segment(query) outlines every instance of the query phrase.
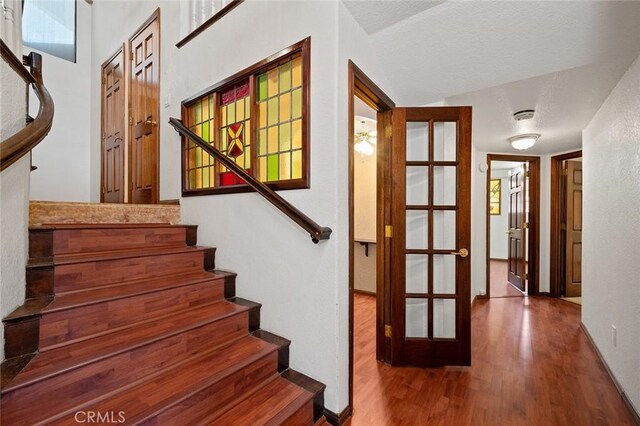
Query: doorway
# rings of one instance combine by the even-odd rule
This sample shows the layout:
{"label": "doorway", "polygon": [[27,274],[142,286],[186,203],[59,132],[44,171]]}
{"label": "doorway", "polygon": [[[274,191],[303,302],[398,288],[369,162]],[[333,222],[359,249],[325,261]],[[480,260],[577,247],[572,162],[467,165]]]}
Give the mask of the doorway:
{"label": "doorway", "polygon": [[540,212],[540,158],[528,156],[489,154],[487,158],[487,193],[486,208],[487,222],[486,279],[487,283],[486,297],[520,297],[539,294],[539,234]]}
{"label": "doorway", "polygon": [[116,203],[155,204],[159,199],[159,132],[158,128],[160,85],[159,79],[160,49],[160,9],[158,8],[114,55],[102,64],[101,135],[101,203]]}
{"label": "doorway", "polygon": [[551,224],[550,247],[551,251],[550,274],[550,292],[552,296],[561,298],[581,305],[582,230],[582,150],[551,157]]}

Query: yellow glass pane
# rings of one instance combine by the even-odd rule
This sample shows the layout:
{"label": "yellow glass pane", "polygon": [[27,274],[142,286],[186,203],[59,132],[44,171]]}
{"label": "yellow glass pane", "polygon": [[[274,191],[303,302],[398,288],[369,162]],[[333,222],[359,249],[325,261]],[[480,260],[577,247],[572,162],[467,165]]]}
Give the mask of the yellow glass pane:
{"label": "yellow glass pane", "polygon": [[273,153],[278,151],[278,129],[277,125],[272,127],[268,128],[268,153]]}
{"label": "yellow glass pane", "polygon": [[213,144],[215,138],[214,131],[214,121],[212,118],[209,122],[209,130],[210,128],[209,135],[210,135],[209,140],[210,143]]}
{"label": "yellow glass pane", "polygon": [[301,117],[302,113],[302,89],[297,89],[293,91],[292,96],[292,117],[295,118]]}
{"label": "yellow glass pane", "polygon": [[292,145],[293,149],[297,149],[302,148],[302,123],[301,119],[299,119],[292,122]]}
{"label": "yellow glass pane", "polygon": [[236,164],[240,166],[240,167],[244,167],[244,161],[245,155],[244,153],[240,155],[235,159]]}
{"label": "yellow glass pane", "polygon": [[205,121],[209,120],[210,116],[209,115],[209,103],[206,98],[202,100],[202,117],[203,121]]}
{"label": "yellow glass pane", "polygon": [[201,104],[200,102],[196,102],[194,106],[195,108],[195,123],[200,123],[202,120],[202,113]]}
{"label": "yellow glass pane", "polygon": [[196,189],[196,170],[191,170],[189,173],[189,188],[192,189]]}
{"label": "yellow glass pane", "polygon": [[236,107],[235,103],[231,103],[227,105],[227,117],[228,123],[226,124],[231,124],[236,122]]}
{"label": "yellow glass pane", "polygon": [[226,133],[227,129],[226,128],[222,128],[221,130],[220,149],[222,151],[226,151],[227,147],[227,140]]}
{"label": "yellow glass pane", "polygon": [[244,114],[245,110],[244,105],[245,102],[244,97],[243,99],[237,100],[235,105],[236,115],[236,122],[244,120],[245,116]]}
{"label": "yellow glass pane", "polygon": [[295,179],[300,179],[302,176],[302,151],[300,150],[296,150],[298,151],[293,151],[292,156],[292,178]]}
{"label": "yellow glass pane", "polygon": [[249,97],[246,97],[245,100],[245,116],[246,118],[250,118],[251,116],[250,106]]}
{"label": "yellow glass pane", "polygon": [[269,99],[268,102],[268,125],[272,125],[277,124],[278,120],[278,99],[276,96],[275,98]]}
{"label": "yellow glass pane", "polygon": [[297,87],[302,85],[302,60],[301,56],[298,57],[292,60],[292,87]]}
{"label": "yellow glass pane", "polygon": [[189,164],[188,168],[191,169],[195,167],[195,163],[196,153],[195,154],[196,148],[194,148],[189,150]]}
{"label": "yellow glass pane", "polygon": [[291,154],[288,152],[284,153],[280,153],[279,163],[280,161],[279,170],[279,180],[286,180],[290,179],[291,175]]}
{"label": "yellow glass pane", "polygon": [[267,152],[267,130],[265,129],[260,129],[259,132],[259,144],[258,155],[265,155]]}
{"label": "yellow glass pane", "polygon": [[267,75],[268,81],[268,96],[270,97],[276,95],[278,92],[278,68],[274,68],[274,69],[268,71]]}
{"label": "yellow glass pane", "polygon": [[200,124],[194,127],[194,132],[196,135],[201,137],[202,135],[202,125]]}
{"label": "yellow glass pane", "polygon": [[291,147],[291,124],[289,122],[280,125],[279,134],[279,141],[280,151],[289,151]]}
{"label": "yellow glass pane", "polygon": [[215,185],[215,169],[212,165],[212,167],[209,167],[209,175],[210,175],[209,179],[210,183],[210,187],[214,187]]}
{"label": "yellow glass pane", "polygon": [[251,131],[249,130],[251,127],[250,120],[246,120],[244,123],[244,143],[245,145],[249,145],[251,141]]}
{"label": "yellow glass pane", "polygon": [[290,120],[291,114],[291,93],[287,92],[279,96],[279,118],[280,122],[286,121]]}
{"label": "yellow glass pane", "polygon": [[195,163],[196,167],[198,167],[202,166],[202,156],[203,152],[201,148],[198,148],[194,151],[196,151],[196,156]]}
{"label": "yellow glass pane", "polygon": [[188,124],[189,126],[193,126],[195,123],[195,108],[196,107],[192,106],[188,108]]}
{"label": "yellow glass pane", "polygon": [[202,186],[204,187],[202,188],[206,188],[210,187],[209,180],[209,167],[205,167],[207,168],[203,168],[202,176],[203,182]]}
{"label": "yellow glass pane", "polygon": [[226,106],[224,106],[220,108],[221,112],[221,125],[224,126],[228,124],[227,121],[227,110]]}
{"label": "yellow glass pane", "polygon": [[250,146],[246,146],[245,148],[244,155],[245,156],[244,159],[245,160],[244,164],[244,168],[246,169],[250,169],[251,167],[251,148]]}
{"label": "yellow glass pane", "polygon": [[210,118],[214,118],[214,96],[212,95],[210,95],[208,99],[209,105]]}
{"label": "yellow glass pane", "polygon": [[291,62],[287,62],[279,67],[279,88],[281,93],[291,90]]}
{"label": "yellow glass pane", "polygon": [[259,105],[259,128],[263,128],[267,126],[267,102],[261,102]]}
{"label": "yellow glass pane", "polygon": [[259,180],[263,182],[267,181],[267,157],[259,157],[258,162],[259,176]]}
{"label": "yellow glass pane", "polygon": [[203,169],[200,168],[196,169],[196,178],[195,187],[199,189],[202,188],[202,170]]}

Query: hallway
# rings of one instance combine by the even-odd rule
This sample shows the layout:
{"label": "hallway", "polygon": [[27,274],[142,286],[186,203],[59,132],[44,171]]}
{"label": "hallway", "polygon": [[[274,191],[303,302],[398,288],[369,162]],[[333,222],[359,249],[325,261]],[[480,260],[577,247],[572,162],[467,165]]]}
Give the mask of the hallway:
{"label": "hallway", "polygon": [[451,367],[437,369],[393,368],[375,361],[375,298],[357,293],[354,300],[355,318],[354,413],[349,425],[515,425],[633,425],[632,419],[598,357],[580,326],[580,306],[545,297],[501,298],[476,302],[472,309],[472,368]]}
{"label": "hallway", "polygon": [[506,260],[496,260],[492,259],[490,262],[490,290],[491,288],[490,296],[491,298],[510,297],[523,297],[525,295],[508,282],[507,278],[508,274],[508,264]]}

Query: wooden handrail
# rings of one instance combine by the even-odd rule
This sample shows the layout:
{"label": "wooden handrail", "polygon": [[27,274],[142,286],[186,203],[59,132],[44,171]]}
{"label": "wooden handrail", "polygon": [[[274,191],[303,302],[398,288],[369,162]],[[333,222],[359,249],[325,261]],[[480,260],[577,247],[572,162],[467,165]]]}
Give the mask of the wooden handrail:
{"label": "wooden handrail", "polygon": [[256,191],[296,223],[308,232],[309,232],[313,242],[317,243],[321,240],[326,240],[330,238],[332,231],[329,227],[323,227],[319,225],[275,192],[264,183],[258,180],[224,154],[191,131],[178,118],[170,118],[169,122],[174,128],[179,133],[193,142],[207,153],[212,156],[228,169],[246,182],[249,187]]}
{"label": "wooden handrail", "polygon": [[[26,83],[32,85],[40,103],[38,114],[32,122],[10,137],[0,143],[0,171],[4,170],[29,152],[44,139],[51,129],[54,113],[54,105],[53,100],[43,82],[42,75],[42,59],[41,55],[33,52],[20,61],[2,40],[0,40],[1,46],[0,52],[2,57]],[[29,73],[23,65],[31,67]]]}

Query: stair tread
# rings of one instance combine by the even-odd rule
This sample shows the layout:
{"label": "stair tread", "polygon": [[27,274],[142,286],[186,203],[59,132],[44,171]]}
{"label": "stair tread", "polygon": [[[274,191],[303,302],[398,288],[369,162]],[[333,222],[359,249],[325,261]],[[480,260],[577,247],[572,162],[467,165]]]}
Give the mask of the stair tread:
{"label": "stair tread", "polygon": [[241,401],[216,419],[210,419],[206,424],[213,425],[235,425],[233,426],[247,425],[280,424],[310,401],[314,397],[311,393],[284,379],[279,377]]}
{"label": "stair tread", "polygon": [[43,313],[54,312],[127,297],[178,287],[187,286],[193,284],[211,280],[219,280],[224,279],[224,276],[205,271],[197,271],[191,273],[142,279],[123,282],[108,286],[93,288],[83,289],[75,291],[57,294],[52,302],[43,309]]}
{"label": "stair tread", "polygon": [[189,246],[185,245],[173,247],[159,247],[124,249],[87,253],[80,253],[54,256],[52,260],[30,259],[29,263],[26,267],[37,267],[46,264],[62,265],[78,263],[83,263],[114,260],[130,258],[145,257],[203,251],[209,249],[209,247],[201,246]]}
{"label": "stair tread", "polygon": [[130,387],[122,389],[98,401],[74,408],[62,416],[58,416],[54,419],[47,419],[58,425],[68,424],[72,425],[77,424],[74,418],[74,413],[79,409],[101,412],[117,412],[122,411],[126,413],[126,420],[128,424],[136,424],[152,417],[229,375],[274,352],[277,348],[266,342],[247,335],[223,347],[191,359],[185,363],[162,372],[155,377],[146,379],[142,382]]}
{"label": "stair tread", "polygon": [[115,355],[169,336],[246,311],[246,307],[223,301],[184,311],[165,317],[142,323],[136,324],[128,328],[105,335],[84,340],[65,346],[52,349],[38,354],[15,378],[6,388],[2,389],[2,395],[10,391],[110,356]]}

